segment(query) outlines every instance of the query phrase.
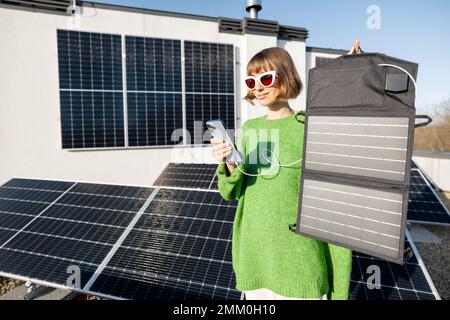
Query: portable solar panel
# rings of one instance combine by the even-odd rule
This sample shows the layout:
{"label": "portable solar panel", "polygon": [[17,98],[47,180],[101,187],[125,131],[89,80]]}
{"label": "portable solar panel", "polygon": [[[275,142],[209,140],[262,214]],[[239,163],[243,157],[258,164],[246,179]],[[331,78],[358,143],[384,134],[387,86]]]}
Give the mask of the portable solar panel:
{"label": "portable solar panel", "polygon": [[332,243],[394,262],[403,263],[405,232],[415,116],[415,79],[417,75],[417,64],[376,53],[340,57],[326,64],[310,70],[306,113],[302,173],[296,233]]}

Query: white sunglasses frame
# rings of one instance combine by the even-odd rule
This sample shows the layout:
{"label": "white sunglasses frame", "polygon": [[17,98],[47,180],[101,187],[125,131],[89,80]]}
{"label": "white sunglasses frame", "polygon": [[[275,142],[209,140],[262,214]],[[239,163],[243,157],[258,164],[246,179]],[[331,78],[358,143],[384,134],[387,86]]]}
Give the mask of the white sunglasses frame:
{"label": "white sunglasses frame", "polygon": [[[255,87],[253,89],[249,88],[246,82],[248,79],[252,79],[256,82],[260,82],[259,83],[262,87],[267,88],[273,86],[275,79],[278,75],[279,74],[275,71],[268,71],[266,72],[265,72],[256,77],[254,76],[248,76],[244,78],[244,82],[248,90],[253,90],[256,88],[256,84]],[[260,79],[264,76],[269,74],[272,75],[272,80],[271,84],[267,86],[263,85]]]}

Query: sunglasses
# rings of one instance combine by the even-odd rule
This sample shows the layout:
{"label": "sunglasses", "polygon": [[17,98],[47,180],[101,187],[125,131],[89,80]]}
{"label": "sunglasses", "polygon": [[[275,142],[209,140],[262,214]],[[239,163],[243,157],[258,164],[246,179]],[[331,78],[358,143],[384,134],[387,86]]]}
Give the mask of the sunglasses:
{"label": "sunglasses", "polygon": [[277,71],[268,71],[263,73],[257,77],[251,76],[247,76],[244,80],[246,85],[249,90],[251,90],[255,89],[256,85],[256,81],[258,81],[261,85],[261,86],[266,88],[272,86],[277,75]]}

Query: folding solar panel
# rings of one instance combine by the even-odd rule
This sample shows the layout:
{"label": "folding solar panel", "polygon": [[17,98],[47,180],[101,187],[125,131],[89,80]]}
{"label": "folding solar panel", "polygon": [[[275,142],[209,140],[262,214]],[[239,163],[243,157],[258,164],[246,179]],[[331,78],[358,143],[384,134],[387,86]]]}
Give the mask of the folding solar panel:
{"label": "folding solar panel", "polygon": [[324,65],[310,70],[305,125],[303,163],[296,232],[301,235],[319,239],[399,263],[403,263],[403,255],[413,139],[415,119],[415,80],[417,73],[417,64],[376,53],[340,57]]}

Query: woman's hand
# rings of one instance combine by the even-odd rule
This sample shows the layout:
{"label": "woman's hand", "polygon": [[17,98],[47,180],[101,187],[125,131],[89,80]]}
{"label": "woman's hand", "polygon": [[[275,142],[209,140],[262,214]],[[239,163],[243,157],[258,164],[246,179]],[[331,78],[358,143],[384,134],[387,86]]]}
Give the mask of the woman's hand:
{"label": "woman's hand", "polygon": [[233,164],[229,164],[225,162],[227,156],[231,154],[232,150],[231,145],[218,138],[211,138],[210,142],[212,146],[212,156],[220,163],[225,163],[228,170],[227,169],[228,173],[229,176],[236,166]]}

